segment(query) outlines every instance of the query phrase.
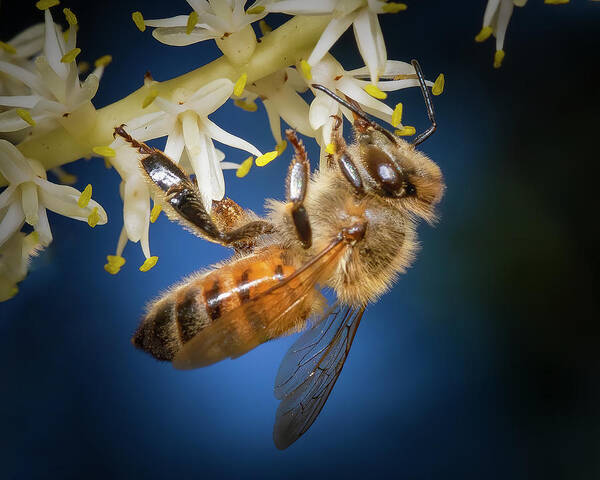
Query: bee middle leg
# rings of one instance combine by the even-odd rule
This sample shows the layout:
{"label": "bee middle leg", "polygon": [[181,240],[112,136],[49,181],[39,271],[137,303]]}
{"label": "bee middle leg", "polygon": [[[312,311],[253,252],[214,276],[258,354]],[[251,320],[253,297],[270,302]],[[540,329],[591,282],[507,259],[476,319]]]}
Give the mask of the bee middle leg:
{"label": "bee middle leg", "polygon": [[286,136],[293,148],[295,153],[291,161],[286,182],[286,194],[288,209],[295,227],[296,233],[304,248],[307,249],[312,245],[312,231],[308,215],[304,205],[310,172],[310,165],[305,148],[292,129],[286,130]]}

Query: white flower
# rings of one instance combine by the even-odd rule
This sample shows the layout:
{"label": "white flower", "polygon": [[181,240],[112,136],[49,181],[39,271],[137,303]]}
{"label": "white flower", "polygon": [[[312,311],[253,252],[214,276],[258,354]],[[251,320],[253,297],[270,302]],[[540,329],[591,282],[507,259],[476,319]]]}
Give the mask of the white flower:
{"label": "white flower", "polygon": [[4,212],[0,225],[0,247],[20,229],[26,222],[32,226],[39,235],[40,243],[46,247],[52,240],[52,235],[48,221],[46,209],[82,221],[87,221],[91,226],[107,223],[107,215],[103,208],[96,202],[91,200],[81,203],[82,193],[72,187],[52,183],[47,180],[45,170],[39,162],[24,157],[17,148],[7,141],[0,139],[0,173],[8,180],[8,185],[0,194],[0,212]]}
{"label": "white flower", "polygon": [[484,14],[482,29],[474,39],[478,42],[482,42],[486,40],[493,34],[496,38],[496,52],[494,58],[494,67],[499,68],[505,55],[503,48],[506,32],[513,10],[514,6],[522,7],[526,4],[527,0],[488,0]]}
{"label": "white flower", "polygon": [[[50,10],[45,9],[45,20],[43,54],[35,58],[35,73],[18,65],[0,60],[0,73],[10,76],[30,88],[29,94],[4,96],[0,97],[0,106],[9,107],[8,111],[0,113],[0,132],[18,131],[35,125],[37,131],[45,131],[56,126],[57,121],[65,125],[70,114],[78,110],[87,113],[86,109],[94,112],[90,101],[96,93],[104,67],[99,67],[87,77],[84,82],[80,82],[78,69],[75,58],[80,51],[76,47],[76,25],[71,25],[67,33],[66,42],[59,28],[54,25]],[[77,118],[75,128],[83,130],[90,119],[89,115]]]}
{"label": "white flower", "polygon": [[0,248],[0,302],[6,301],[18,293],[17,283],[21,282],[27,274],[30,257],[35,256],[42,247],[39,243],[39,235],[35,232],[28,234],[17,232],[7,241]]}
{"label": "white flower", "polygon": [[372,84],[376,84],[384,71],[387,55],[383,36],[377,15],[384,13],[393,13],[405,9],[407,5],[381,0],[274,0],[266,7],[271,12],[279,12],[294,15],[318,15],[333,14],[333,18],[328,24],[309,57],[307,62],[311,67],[317,64],[347,29],[353,24],[356,39],[360,53],[369,71]]}

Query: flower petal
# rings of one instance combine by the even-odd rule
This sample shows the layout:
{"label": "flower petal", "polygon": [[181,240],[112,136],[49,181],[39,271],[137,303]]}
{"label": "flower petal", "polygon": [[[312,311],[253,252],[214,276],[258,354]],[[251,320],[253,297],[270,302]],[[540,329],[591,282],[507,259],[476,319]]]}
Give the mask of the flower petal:
{"label": "flower petal", "polygon": [[152,19],[148,20],[144,19],[145,26],[156,27],[187,27],[188,15],[179,15],[177,16],[160,19]]}
{"label": "flower petal", "polygon": [[325,55],[333,45],[355,20],[357,13],[355,12],[342,17],[332,19],[328,24],[314,48],[307,61],[311,65],[316,65]]}
{"label": "flower petal", "polygon": [[277,144],[282,143],[281,126],[280,117],[279,112],[270,100],[266,99],[262,101],[266,110],[271,131],[274,138]]}
{"label": "flower petal", "polygon": [[371,82],[375,85],[378,81],[379,76],[383,71],[387,56],[383,35],[378,20],[377,15],[367,9],[363,9],[356,18],[353,25],[356,39],[360,53],[369,71],[371,78]]}
{"label": "flower petal", "polygon": [[259,156],[263,154],[258,149],[248,142],[227,132],[219,127],[208,119],[202,119],[202,130],[206,132],[210,137],[221,143],[232,146],[232,147],[246,151],[254,155]]}
{"label": "flower petal", "polygon": [[285,13],[291,15],[318,15],[331,14],[336,7],[338,0],[304,0],[300,1],[296,0],[282,0],[273,3],[267,7],[270,13]]}
{"label": "flower petal", "polygon": [[17,184],[9,184],[0,194],[0,210],[6,208],[10,203],[14,201],[13,195],[17,188]]}
{"label": "flower petal", "polygon": [[162,43],[173,46],[185,46],[203,41],[220,37],[220,34],[209,31],[205,29],[195,28],[191,33],[187,34],[187,27],[167,27],[163,28],[156,28],[152,33],[153,37]]}
{"label": "flower petal", "polygon": [[130,241],[135,242],[139,241],[147,228],[146,224],[149,222],[150,208],[150,200],[148,187],[141,174],[128,178],[124,183],[124,202],[123,215],[125,228]]}
{"label": "flower petal", "polygon": [[9,142],[3,139],[0,139],[0,173],[7,179],[9,183],[17,185],[30,180],[33,178],[34,174],[33,170],[19,150]]}
{"label": "flower petal", "polygon": [[195,111],[201,116],[207,116],[215,111],[228,100],[233,92],[234,84],[229,80],[224,78],[215,80],[204,86],[195,92],[185,103],[186,107]]}
{"label": "flower petal", "polygon": [[25,216],[26,222],[32,226],[36,225],[38,221],[38,203],[37,186],[32,182],[26,182],[20,185],[21,193],[21,200],[23,211]]}
{"label": "flower petal", "polygon": [[309,112],[309,120],[311,127],[315,130],[319,129],[322,126],[328,121],[330,116],[336,114],[338,110],[338,106],[337,102],[322,92],[317,92],[313,101],[311,102]]}
{"label": "flower petal", "polygon": [[501,2],[500,7],[498,13],[497,22],[495,31],[496,41],[496,50],[502,50],[504,42],[506,31],[513,11],[514,5],[512,0],[505,0]]}
{"label": "flower petal", "polygon": [[38,205],[38,221],[35,226],[35,230],[38,234],[40,243],[44,246],[48,246],[52,242],[53,238],[49,224],[46,209],[42,205]]}
{"label": "flower petal", "polygon": [[0,221],[0,247],[16,232],[20,230],[25,221],[25,216],[19,201],[11,203],[6,212]]}
{"label": "flower petal", "polygon": [[497,11],[499,4],[501,0],[488,0],[484,14],[483,21],[483,27],[491,25],[493,18]]}
{"label": "flower petal", "polygon": [[29,109],[34,107],[38,102],[40,98],[38,95],[22,95],[24,96],[16,95],[11,96],[0,96],[0,106],[11,107],[17,107]]}
{"label": "flower petal", "polygon": [[164,154],[175,163],[179,164],[184,147],[185,143],[180,122],[176,122],[173,130],[169,133],[164,151]]}
{"label": "flower petal", "polygon": [[44,11],[45,17],[45,32],[44,55],[48,62],[48,63],[57,75],[63,79],[67,79],[68,71],[67,66],[60,61],[66,52],[64,48],[62,48],[61,39],[58,38],[60,34],[55,27],[49,8]]}

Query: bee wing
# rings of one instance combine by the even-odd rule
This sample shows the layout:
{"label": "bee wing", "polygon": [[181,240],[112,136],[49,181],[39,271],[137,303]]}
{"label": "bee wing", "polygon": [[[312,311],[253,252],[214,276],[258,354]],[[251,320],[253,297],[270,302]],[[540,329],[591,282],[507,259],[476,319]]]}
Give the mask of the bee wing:
{"label": "bee wing", "polygon": [[257,346],[279,335],[277,327],[287,315],[294,312],[295,308],[301,306],[306,297],[318,284],[322,282],[345,248],[340,236],[303,266],[291,274],[281,279],[277,284],[237,307],[225,313],[211,324],[200,331],[197,335],[184,345],[172,362],[176,369],[191,369],[209,365],[229,357],[234,358],[241,356]]}
{"label": "bee wing", "polygon": [[342,370],[363,314],[365,307],[340,306],[336,303],[322,319],[300,337],[287,352],[280,366],[275,383],[275,396],[282,401],[277,409],[273,435],[274,442],[277,448],[284,449],[288,447],[307,431],[316,419],[328,398]]}

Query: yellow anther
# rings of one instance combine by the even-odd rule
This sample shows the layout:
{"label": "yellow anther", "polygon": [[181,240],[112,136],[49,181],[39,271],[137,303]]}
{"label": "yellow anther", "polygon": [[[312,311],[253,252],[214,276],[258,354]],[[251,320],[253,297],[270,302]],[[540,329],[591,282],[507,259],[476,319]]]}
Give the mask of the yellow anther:
{"label": "yellow anther", "polygon": [[72,26],[77,25],[78,21],[76,15],[68,8],[63,8],[63,13],[69,25]]}
{"label": "yellow anther", "polygon": [[402,117],[403,111],[403,107],[402,103],[398,103],[395,108],[392,115],[391,123],[393,127],[398,127],[398,125],[400,125]]}
{"label": "yellow anther", "polygon": [[155,223],[159,216],[162,210],[162,206],[159,204],[155,203],[151,211],[150,217],[150,221],[151,223]]}
{"label": "yellow anther", "polygon": [[118,273],[121,267],[125,264],[125,260],[122,256],[116,255],[109,255],[105,258],[107,258],[108,263],[104,265],[104,269],[109,273],[114,275]]}
{"label": "yellow anther", "polygon": [[91,213],[88,217],[88,225],[93,228],[97,225],[100,219],[100,215],[98,213],[98,207],[94,207]]}
{"label": "yellow anther", "polygon": [[83,73],[87,72],[90,68],[90,64],[88,62],[84,61],[80,61],[77,65],[79,73]]}
{"label": "yellow anther", "polygon": [[80,208],[85,208],[89,203],[91,199],[92,195],[92,185],[88,184],[83,191],[80,196],[77,203]]}
{"label": "yellow anther", "polygon": [[60,0],[41,0],[36,3],[36,7],[40,10],[45,10],[60,4]]}
{"label": "yellow anther", "polygon": [[495,53],[494,58],[494,62],[493,64],[494,68],[499,68],[502,64],[505,54],[504,50],[497,50]]}
{"label": "yellow anther", "polygon": [[104,265],[104,270],[109,273],[113,275],[115,275],[119,273],[120,269],[119,267],[116,267],[107,263],[107,264]]}
{"label": "yellow anther", "polygon": [[240,99],[236,99],[235,98],[234,103],[237,107],[241,108],[246,111],[253,112],[257,111],[258,107],[256,103],[252,101],[253,102],[248,102]]}
{"label": "yellow anther", "polygon": [[407,9],[407,5],[403,3],[390,2],[383,5],[382,9],[384,13],[397,13],[401,11],[405,11]]}
{"label": "yellow anther", "polygon": [[144,21],[143,14],[139,11],[137,11],[132,13],[132,19],[135,24],[140,31],[144,32],[146,28]]}
{"label": "yellow anther", "polygon": [[11,45],[7,43],[0,41],[0,49],[10,54],[16,54],[16,49]]}
{"label": "yellow anther", "polygon": [[443,93],[444,88],[445,84],[445,78],[443,73],[440,73],[436,79],[433,86],[432,87],[431,92],[432,90],[433,95],[437,96]]}
{"label": "yellow anther", "polygon": [[147,258],[144,262],[139,268],[140,271],[145,272],[149,270],[155,266],[158,260],[158,256],[152,256],[148,258]]}
{"label": "yellow anther", "polygon": [[278,155],[277,151],[272,151],[264,154],[255,159],[255,163],[257,166],[262,167],[266,165],[275,159]]}
{"label": "yellow anther", "polygon": [[246,176],[249,172],[251,168],[253,161],[254,156],[250,156],[245,160],[244,161],[236,171],[236,175],[238,178],[242,178]]}
{"label": "yellow anther", "polygon": [[61,62],[64,63],[70,63],[74,61],[79,54],[80,54],[81,50],[80,48],[74,48],[68,52],[61,58]]}
{"label": "yellow anther", "polygon": [[236,81],[234,86],[233,93],[234,95],[238,97],[242,95],[247,81],[247,73],[244,72]]}
{"label": "yellow anther", "polygon": [[367,85],[363,87],[366,92],[373,97],[377,99],[382,100],[387,98],[387,94],[379,89],[376,85],[371,84],[367,84]]}
{"label": "yellow anther", "polygon": [[95,67],[105,67],[111,63],[112,61],[112,56],[110,55],[106,55],[99,57],[94,63]]}
{"label": "yellow anther", "polygon": [[195,26],[198,22],[198,14],[196,11],[192,11],[189,15],[187,21],[186,30],[186,34],[189,34],[188,35],[192,33],[195,27]]}
{"label": "yellow anther", "polygon": [[411,126],[404,126],[400,129],[396,129],[394,133],[399,136],[409,136],[413,135],[417,132],[416,131],[415,127]]}
{"label": "yellow anther", "polygon": [[494,29],[490,26],[486,26],[481,29],[481,30],[475,37],[475,41],[478,42],[483,42],[489,38],[492,34]]}
{"label": "yellow anther", "polygon": [[287,141],[283,140],[281,142],[276,145],[275,151],[276,151],[278,155],[280,155],[284,152],[287,147]]}
{"label": "yellow anther", "polygon": [[35,126],[36,124],[35,120],[31,116],[30,112],[22,108],[17,108],[16,111],[17,115],[31,126]]}
{"label": "yellow anther", "polygon": [[264,6],[259,6],[252,7],[247,10],[246,13],[249,14],[260,14],[264,12],[265,8]]}
{"label": "yellow anther", "polygon": [[76,183],[77,181],[77,176],[64,171],[64,170],[61,169],[56,172],[59,180],[62,184],[67,185],[72,185]]}
{"label": "yellow anther", "polygon": [[544,4],[557,5],[565,4],[569,3],[570,0],[545,0]]}
{"label": "yellow anther", "polygon": [[311,67],[309,63],[305,60],[301,60],[300,65],[301,70],[303,75],[305,79],[310,80],[312,79]]}
{"label": "yellow anther", "polygon": [[159,93],[157,89],[153,88],[151,88],[148,95],[144,98],[142,105],[143,109],[147,108],[150,104],[152,104],[157,97]]}
{"label": "yellow anther", "polygon": [[98,155],[103,157],[107,157],[111,158],[116,156],[116,154],[115,150],[110,147],[106,146],[97,146],[92,148],[92,151]]}
{"label": "yellow anther", "polygon": [[265,20],[260,20],[259,23],[259,27],[262,34],[264,36],[271,32],[272,31],[272,27],[267,24]]}
{"label": "yellow anther", "polygon": [[335,154],[336,150],[334,143],[328,143],[325,148],[326,152],[331,155]]}

